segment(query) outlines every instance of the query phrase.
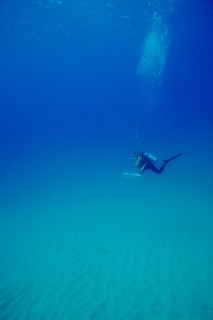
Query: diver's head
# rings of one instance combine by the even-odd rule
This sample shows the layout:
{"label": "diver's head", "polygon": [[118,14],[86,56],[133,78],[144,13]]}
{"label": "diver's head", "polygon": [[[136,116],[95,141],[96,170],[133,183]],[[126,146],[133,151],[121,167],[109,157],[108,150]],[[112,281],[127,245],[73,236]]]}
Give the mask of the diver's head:
{"label": "diver's head", "polygon": [[138,157],[138,153],[134,152],[133,154],[133,158],[137,158]]}
{"label": "diver's head", "polygon": [[133,154],[133,158],[136,158],[141,157],[142,158],[143,157],[145,152],[142,152],[138,153],[134,152]]}

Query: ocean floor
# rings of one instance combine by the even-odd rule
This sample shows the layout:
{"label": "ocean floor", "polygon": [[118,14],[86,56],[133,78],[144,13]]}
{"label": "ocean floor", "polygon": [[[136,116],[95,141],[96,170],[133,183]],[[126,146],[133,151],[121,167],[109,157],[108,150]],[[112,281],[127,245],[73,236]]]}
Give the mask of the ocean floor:
{"label": "ocean floor", "polygon": [[66,204],[68,197],[62,201],[52,201],[52,205],[28,202],[19,206],[12,216],[5,216],[1,224],[0,241],[0,320],[60,320],[161,320],[167,319],[202,320],[213,319],[213,242],[212,231],[213,223],[206,214],[203,218],[196,202],[193,208],[189,198],[184,215],[182,205],[177,203],[175,207],[165,202],[162,196],[148,201],[145,208],[139,201],[132,207],[132,199],[124,199],[122,193],[116,197],[106,197],[106,193],[97,193],[97,198],[84,195]]}

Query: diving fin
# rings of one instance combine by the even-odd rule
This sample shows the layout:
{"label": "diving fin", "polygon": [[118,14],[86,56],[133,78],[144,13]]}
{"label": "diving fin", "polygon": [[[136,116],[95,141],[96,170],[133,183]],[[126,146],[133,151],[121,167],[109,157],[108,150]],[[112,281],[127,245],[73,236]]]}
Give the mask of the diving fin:
{"label": "diving fin", "polygon": [[180,156],[183,154],[183,153],[184,152],[180,153],[166,160],[163,160],[165,164],[166,164],[171,161]]}

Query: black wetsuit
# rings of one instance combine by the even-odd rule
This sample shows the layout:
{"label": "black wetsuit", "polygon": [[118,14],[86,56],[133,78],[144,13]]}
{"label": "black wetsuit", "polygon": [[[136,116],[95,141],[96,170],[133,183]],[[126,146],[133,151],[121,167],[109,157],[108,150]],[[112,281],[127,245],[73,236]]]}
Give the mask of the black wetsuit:
{"label": "black wetsuit", "polygon": [[166,164],[170,161],[173,160],[183,154],[184,153],[180,153],[169,159],[165,160],[164,159],[164,164],[158,169],[153,163],[144,153],[139,153],[141,154],[137,154],[135,166],[136,167],[137,167],[142,175],[144,171],[149,169],[158,174],[161,174],[165,168]]}

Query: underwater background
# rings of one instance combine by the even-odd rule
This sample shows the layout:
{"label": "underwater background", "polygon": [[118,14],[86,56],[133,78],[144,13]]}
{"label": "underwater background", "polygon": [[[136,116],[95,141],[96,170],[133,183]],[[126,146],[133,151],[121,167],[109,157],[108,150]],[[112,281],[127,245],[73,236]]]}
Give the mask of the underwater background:
{"label": "underwater background", "polygon": [[[110,320],[187,319],[200,320],[213,319],[213,92],[213,7],[211,1],[199,0],[134,0],[60,0],[0,0],[0,240],[0,320],[58,319],[69,320]],[[132,152],[149,152],[158,158],[155,166],[160,167],[163,160],[183,151],[182,156],[169,163],[161,176],[147,170],[141,177],[127,176],[122,173],[136,173]]]}

